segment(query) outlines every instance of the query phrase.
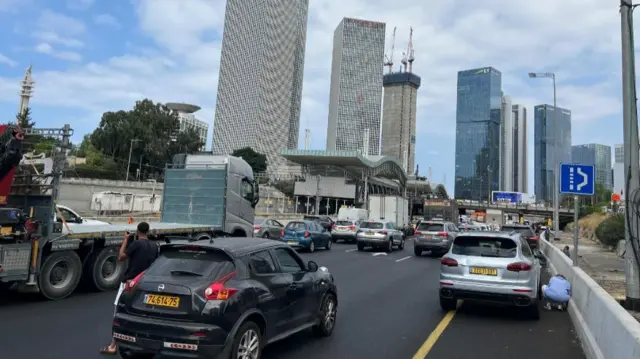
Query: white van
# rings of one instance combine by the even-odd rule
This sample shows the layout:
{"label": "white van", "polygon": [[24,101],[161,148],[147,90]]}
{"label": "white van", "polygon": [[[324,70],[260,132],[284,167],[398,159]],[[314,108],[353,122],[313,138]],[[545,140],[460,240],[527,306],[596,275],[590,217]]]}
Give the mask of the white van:
{"label": "white van", "polygon": [[346,220],[361,221],[365,221],[369,219],[369,213],[366,209],[347,207],[341,207],[338,212],[338,220]]}

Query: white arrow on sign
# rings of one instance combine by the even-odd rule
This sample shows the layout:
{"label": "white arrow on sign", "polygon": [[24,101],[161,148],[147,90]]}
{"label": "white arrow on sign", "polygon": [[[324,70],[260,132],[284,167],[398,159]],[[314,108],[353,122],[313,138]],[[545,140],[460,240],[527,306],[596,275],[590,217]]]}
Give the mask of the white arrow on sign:
{"label": "white arrow on sign", "polygon": [[582,175],[582,182],[577,185],[577,190],[580,191],[583,187],[587,185],[589,181],[588,175],[582,171],[583,170],[579,167],[577,168],[577,172],[581,177]]}

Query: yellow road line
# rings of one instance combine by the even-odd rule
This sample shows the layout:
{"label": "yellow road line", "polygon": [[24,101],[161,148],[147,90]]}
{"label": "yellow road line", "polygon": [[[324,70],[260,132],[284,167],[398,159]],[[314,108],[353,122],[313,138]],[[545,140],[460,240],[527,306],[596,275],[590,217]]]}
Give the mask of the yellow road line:
{"label": "yellow road line", "polygon": [[443,333],[454,317],[456,312],[455,310],[447,312],[447,313],[437,326],[418,350],[412,359],[425,359],[439,338]]}

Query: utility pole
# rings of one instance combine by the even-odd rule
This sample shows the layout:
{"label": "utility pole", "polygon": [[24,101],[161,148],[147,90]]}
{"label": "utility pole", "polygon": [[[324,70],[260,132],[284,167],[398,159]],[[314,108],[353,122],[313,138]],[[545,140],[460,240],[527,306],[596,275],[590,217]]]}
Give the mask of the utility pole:
{"label": "utility pole", "polygon": [[134,142],[138,142],[140,140],[136,139],[132,139],[130,143],[130,150],[128,160],[127,170],[126,173],[126,177],[125,181],[128,181],[130,168],[131,159],[132,155],[132,151]]}
{"label": "utility pole", "polygon": [[625,255],[626,303],[627,309],[640,310],[640,283],[638,261],[640,250],[637,245],[639,224],[639,219],[631,208],[633,199],[640,189],[640,160],[639,156],[640,144],[638,134],[638,128],[635,81],[635,58],[634,54],[635,48],[633,40],[633,6],[630,0],[620,0],[621,19],[622,61],[623,108],[624,159],[626,188],[625,193],[626,218],[625,225],[625,238],[626,242]]}

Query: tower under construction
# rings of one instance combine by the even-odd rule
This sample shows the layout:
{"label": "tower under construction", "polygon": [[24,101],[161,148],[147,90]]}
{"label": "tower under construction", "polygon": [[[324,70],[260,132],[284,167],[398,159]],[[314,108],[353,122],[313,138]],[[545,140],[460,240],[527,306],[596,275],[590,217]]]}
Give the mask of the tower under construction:
{"label": "tower under construction", "polygon": [[414,52],[412,42],[412,28],[409,38],[408,46],[402,57],[400,71],[393,73],[393,54],[395,42],[395,28],[390,53],[384,64],[389,67],[389,72],[383,76],[383,109],[381,143],[381,155],[393,156],[399,159],[407,173],[413,173],[415,168],[416,119],[417,91],[421,83],[421,78],[412,72],[412,64],[414,60]]}

